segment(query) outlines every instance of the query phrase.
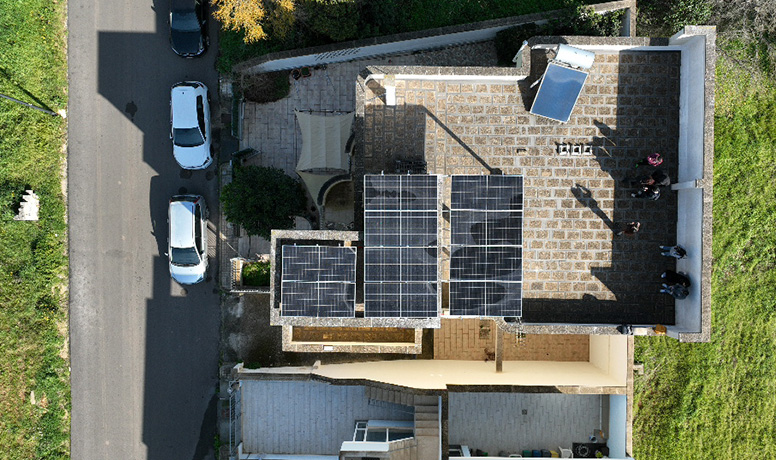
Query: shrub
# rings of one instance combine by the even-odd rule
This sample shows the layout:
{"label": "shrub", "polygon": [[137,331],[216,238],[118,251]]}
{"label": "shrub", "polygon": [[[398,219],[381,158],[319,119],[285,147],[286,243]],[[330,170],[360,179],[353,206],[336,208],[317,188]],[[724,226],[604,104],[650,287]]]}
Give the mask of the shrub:
{"label": "shrub", "polygon": [[303,7],[300,18],[313,35],[321,36],[326,41],[340,42],[357,38],[359,34],[359,15],[357,7],[353,0],[306,0],[302,3]]}
{"label": "shrub", "polygon": [[276,72],[264,73],[243,76],[240,82],[240,91],[246,100],[258,103],[264,103],[273,102],[284,98],[289,95],[290,91],[289,75],[288,71],[280,71]]}
{"label": "shrub", "polygon": [[270,286],[270,262],[252,262],[243,266],[242,271],[242,284],[245,286]]}
{"label": "shrub", "polygon": [[668,37],[674,34],[686,25],[703,25],[711,18],[712,8],[710,0],[645,0],[639,2],[639,9],[637,29],[639,35],[652,36],[663,36]]}
{"label": "shrub", "polygon": [[220,199],[226,219],[243,227],[249,235],[258,235],[266,239],[270,238],[272,229],[292,228],[294,223],[293,216],[305,213],[306,198],[298,180],[293,179],[277,168],[237,165],[233,172],[233,180],[223,188]]}
{"label": "shrub", "polygon": [[619,36],[624,12],[620,11],[599,14],[589,7],[578,7],[542,25],[531,23],[514,27],[498,32],[494,41],[499,65],[504,66],[514,66],[512,60],[524,41],[534,36],[580,35],[585,36]]}

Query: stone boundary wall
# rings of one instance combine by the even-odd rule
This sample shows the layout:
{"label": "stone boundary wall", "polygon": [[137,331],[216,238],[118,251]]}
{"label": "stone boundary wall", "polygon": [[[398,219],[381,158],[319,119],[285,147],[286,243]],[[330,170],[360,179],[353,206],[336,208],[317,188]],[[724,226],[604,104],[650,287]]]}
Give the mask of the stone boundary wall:
{"label": "stone boundary wall", "polygon": [[[272,53],[240,63],[232,68],[235,73],[250,74],[292,69],[302,67],[349,61],[361,59],[410,53],[415,51],[436,49],[494,39],[497,32],[514,26],[532,23],[542,23],[559,14],[562,10],[553,10],[548,12],[538,13],[472,23],[351,41],[294,50]],[[598,14],[619,10],[626,10],[621,35],[630,36],[635,35],[636,0],[620,0],[590,5]]]}

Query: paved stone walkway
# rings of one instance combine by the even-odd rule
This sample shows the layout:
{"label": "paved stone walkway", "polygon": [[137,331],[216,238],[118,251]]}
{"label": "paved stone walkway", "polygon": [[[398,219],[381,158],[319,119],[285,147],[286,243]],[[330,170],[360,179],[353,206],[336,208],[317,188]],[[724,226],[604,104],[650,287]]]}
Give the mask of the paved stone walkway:
{"label": "paved stone walkway", "polygon": [[294,114],[295,110],[331,111],[350,112],[355,111],[355,93],[356,75],[367,66],[393,65],[491,65],[496,62],[495,50],[490,41],[481,44],[464,45],[443,50],[386,58],[364,60],[328,65],[326,69],[313,70],[310,77],[293,80],[289,96],[273,103],[261,104],[246,102],[243,123],[243,138],[240,143],[240,149],[253,148],[262,154],[254,162],[265,166],[279,167],[295,178],[295,168],[301,148],[301,135]]}

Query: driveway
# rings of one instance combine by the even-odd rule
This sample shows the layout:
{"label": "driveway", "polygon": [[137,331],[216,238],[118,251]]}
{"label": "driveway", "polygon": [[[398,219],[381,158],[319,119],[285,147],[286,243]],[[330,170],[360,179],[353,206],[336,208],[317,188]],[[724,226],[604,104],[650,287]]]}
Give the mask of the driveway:
{"label": "driveway", "polygon": [[[173,160],[169,135],[169,93],[171,85],[182,80],[201,80],[209,86],[217,105],[217,75],[214,69],[215,45],[201,58],[188,61],[173,54],[167,39],[168,2],[130,0],[125,2],[70,0],[68,9],[70,102],[69,106],[68,161],[70,248],[70,332],[72,396],[72,459],[211,459],[215,434],[219,317],[215,265],[207,282],[185,289],[170,280],[166,259],[167,205],[170,195],[183,192],[204,194],[214,216],[218,215],[215,165],[206,171],[184,173]],[[211,44],[216,39],[211,26]]]}

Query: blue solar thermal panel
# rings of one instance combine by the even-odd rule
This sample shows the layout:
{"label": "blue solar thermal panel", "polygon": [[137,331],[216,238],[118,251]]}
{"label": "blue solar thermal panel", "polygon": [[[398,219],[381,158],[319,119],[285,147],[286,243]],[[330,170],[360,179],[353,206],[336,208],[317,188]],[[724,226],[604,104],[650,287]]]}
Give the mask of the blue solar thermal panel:
{"label": "blue solar thermal panel", "polygon": [[580,95],[588,74],[582,71],[562,66],[551,62],[548,66],[543,77],[532,106],[530,113],[542,116],[562,122],[567,122]]}

